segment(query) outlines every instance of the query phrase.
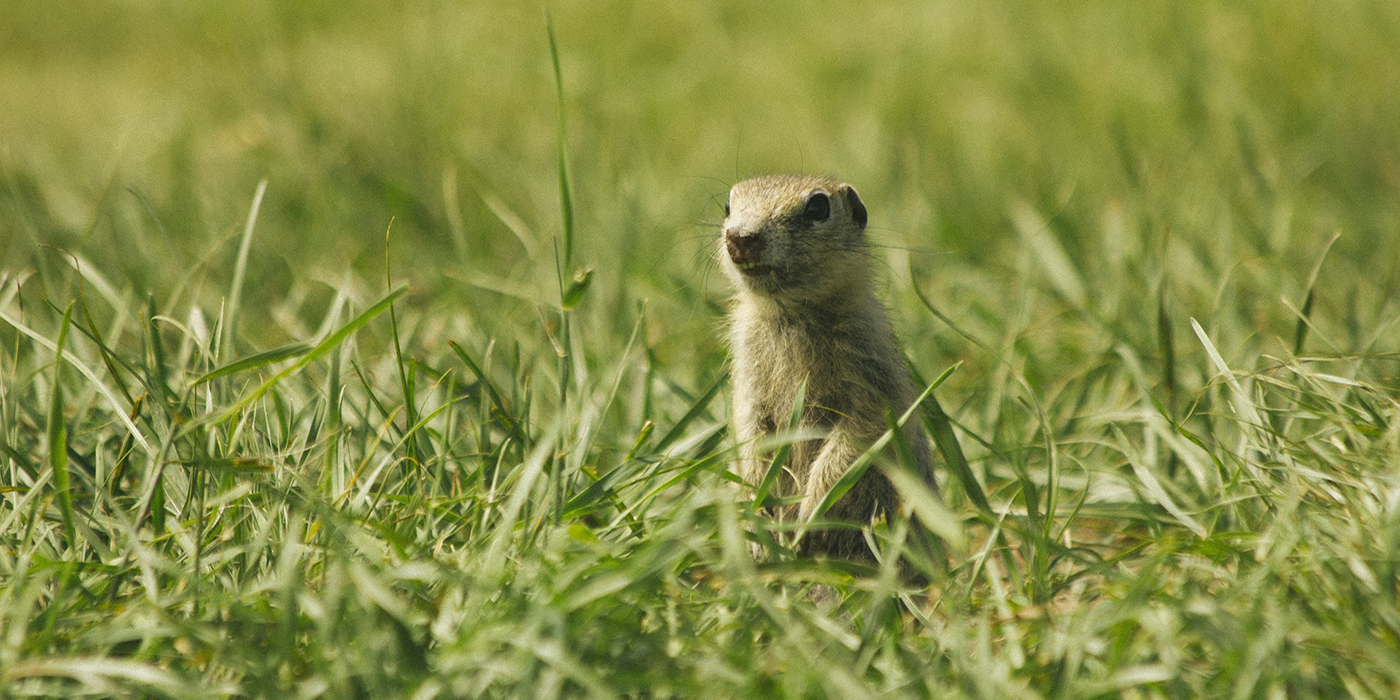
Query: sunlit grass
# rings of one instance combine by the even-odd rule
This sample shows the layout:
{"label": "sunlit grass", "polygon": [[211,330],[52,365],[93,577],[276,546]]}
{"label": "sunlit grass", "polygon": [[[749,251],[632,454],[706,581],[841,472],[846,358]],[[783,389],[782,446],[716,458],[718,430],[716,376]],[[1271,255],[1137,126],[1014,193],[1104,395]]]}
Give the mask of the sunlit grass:
{"label": "sunlit grass", "polygon": [[[0,696],[235,697],[1393,697],[1400,693],[1399,308],[1396,302],[1400,123],[1396,6],[1375,1],[1327,7],[898,4],[856,12],[847,4],[551,8],[553,47],[537,6],[250,4],[240,10],[135,2],[48,22],[52,8],[20,4],[0,39],[8,99],[0,102]],[[916,585],[894,563],[906,534],[899,521],[869,532],[885,559],[874,566],[799,560],[782,548],[797,533],[755,517],[750,486],[733,476],[721,315],[724,287],[708,256],[721,196],[735,178],[771,170],[829,171],[856,184],[869,204],[880,285],[921,386],[940,382],[921,419],[938,441],[943,503],[902,485],[945,536],[948,566],[925,560]],[[753,538],[772,555],[755,563]]]}

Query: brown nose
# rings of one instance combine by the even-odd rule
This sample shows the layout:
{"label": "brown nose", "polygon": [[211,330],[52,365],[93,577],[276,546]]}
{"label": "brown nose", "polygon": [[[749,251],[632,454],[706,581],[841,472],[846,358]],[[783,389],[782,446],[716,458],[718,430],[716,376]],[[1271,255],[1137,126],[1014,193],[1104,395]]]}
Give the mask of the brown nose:
{"label": "brown nose", "polygon": [[726,247],[729,256],[734,263],[741,265],[758,262],[765,245],[763,237],[756,234],[743,234],[732,231],[726,233]]}

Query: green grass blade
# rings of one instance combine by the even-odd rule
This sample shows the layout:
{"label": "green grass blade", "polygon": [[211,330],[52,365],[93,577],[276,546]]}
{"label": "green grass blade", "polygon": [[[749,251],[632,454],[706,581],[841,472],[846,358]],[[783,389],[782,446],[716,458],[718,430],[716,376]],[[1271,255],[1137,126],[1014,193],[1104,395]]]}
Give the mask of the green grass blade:
{"label": "green grass blade", "polygon": [[567,519],[574,519],[589,511],[593,505],[608,495],[612,494],[616,486],[635,472],[637,464],[636,460],[629,460],[611,469],[566,502],[562,510],[562,518]]}
{"label": "green grass blade", "polygon": [[64,413],[63,382],[63,354],[71,322],[74,304],[70,302],[64,314],[56,346],[54,367],[55,373],[50,399],[47,430],[50,464],[54,473],[54,479],[62,517],[64,531],[70,546],[76,547],[76,532],[74,523],[70,476],[68,468],[66,419]]}
{"label": "green grass blade", "polygon": [[[769,492],[781,473],[793,445],[792,441],[784,441],[771,459],[769,465],[756,488],[750,508],[751,512],[763,507]],[[808,381],[804,379],[797,389],[787,426],[788,435],[796,434],[799,429],[805,403],[805,395]]]}
{"label": "green grass blade", "polygon": [[725,385],[729,376],[727,372],[721,375],[701,397],[694,402],[682,417],[660,440],[655,447],[655,451],[662,452],[683,435],[686,427],[704,413],[709,404]]}
{"label": "green grass blade", "polygon": [[557,425],[547,430],[542,438],[534,447],[524,463],[519,468],[510,497],[501,511],[499,522],[495,524],[493,537],[484,555],[483,571],[487,577],[493,579],[501,574],[505,561],[507,544],[517,529],[522,511],[534,492],[534,487],[549,462],[560,431]]}
{"label": "green grass blade", "polygon": [[[1250,397],[1204,330],[1196,320],[1191,318],[1192,329],[1199,339],[1220,376],[1225,380],[1228,387],[1232,405],[1238,418],[1251,430],[1258,434],[1261,445],[1272,455],[1274,451],[1266,432],[1268,424],[1264,421],[1255,403]],[[1243,461],[1253,473],[1256,469],[1251,461]]]}
{"label": "green grass blade", "polygon": [[1161,351],[1163,364],[1162,375],[1162,382],[1167,395],[1167,407],[1173,415],[1176,408],[1176,392],[1177,388],[1175,336],[1174,325],[1167,310],[1165,279],[1158,287],[1157,300],[1157,327],[1158,343]]}
{"label": "green grass blade", "polygon": [[151,391],[158,393],[162,402],[170,392],[168,381],[169,366],[166,360],[164,344],[161,339],[158,321],[158,313],[154,295],[147,295],[144,335],[147,345],[148,362],[147,367],[147,383]]}
{"label": "green grass blade", "polygon": [[327,390],[326,411],[324,423],[328,441],[322,477],[322,486],[326,493],[334,495],[343,489],[343,474],[340,467],[340,450],[342,426],[343,396],[343,389],[341,381],[341,370],[343,362],[343,353],[334,353],[332,357]]}
{"label": "green grass blade", "polygon": [[[135,402],[131,394],[125,380],[116,367],[121,361],[116,354],[102,338],[87,303],[86,294],[79,297],[79,305],[83,313],[86,328],[82,325],[75,326],[80,332],[91,340],[97,348],[110,377],[130,406]],[[119,302],[109,296],[109,302],[115,306]]]}
{"label": "green grass blade", "polygon": [[1304,300],[1299,313],[1299,317],[1295,329],[1295,336],[1293,346],[1293,355],[1301,355],[1311,324],[1310,320],[1316,291],[1316,284],[1323,264],[1334,245],[1340,237],[1341,233],[1337,232],[1330,238],[1309,277]]}
{"label": "green grass blade", "polygon": [[[127,409],[123,408],[122,403],[109,387],[102,383],[96,373],[79,360],[71,352],[57,353],[56,355],[66,361],[82,375],[89,380],[98,393],[105,399],[112,409],[115,416],[143,448],[153,453],[154,449],[141,431],[127,414]],[[0,318],[21,333],[45,348],[57,351],[57,347],[54,342],[46,338],[17,319],[0,310]]]}
{"label": "green grass blade", "polygon": [[[562,71],[556,39],[551,16],[546,9],[545,18],[551,60],[554,76],[558,109],[557,120],[557,167],[561,220],[561,232],[559,245],[556,249],[556,277],[558,284],[560,313],[559,334],[559,402],[562,407],[567,407],[574,368],[573,346],[570,311],[578,302],[587,289],[592,274],[582,273],[566,288],[565,279],[573,265],[574,241],[575,236],[573,199],[569,167]],[[556,495],[558,505],[562,508],[562,465],[551,470],[552,487]]]}
{"label": "green grass blade", "polygon": [[564,271],[571,269],[573,262],[574,230],[574,216],[569,168],[562,73],[557,43],[551,17],[546,10],[546,27],[555,83],[558,110],[557,123],[558,146],[557,153],[557,172],[560,201],[562,231],[561,235],[562,261],[561,280]]}
{"label": "green grass blade", "polygon": [[258,185],[251,205],[235,262],[234,273],[230,292],[224,334],[215,359],[221,359],[227,356],[234,342],[237,320],[240,309],[248,256],[250,251],[252,236],[265,192],[269,181],[264,179]]}
{"label": "green grass blade", "polygon": [[273,376],[219,416],[218,421],[222,422],[231,418],[285,378],[328,353],[342,343],[351,335],[385,311],[400,297],[406,292],[407,286],[400,286],[382,298],[364,312],[319,343],[294,364]]}
{"label": "green grass blade", "polygon": [[[914,518],[904,523],[895,512],[886,514],[886,522],[894,527],[892,540],[903,550],[903,556],[910,564],[928,572],[944,572],[947,556],[943,542],[955,543],[960,547],[964,541],[957,519],[941,502],[936,480],[918,464],[905,430],[898,424],[892,412],[887,411],[885,417],[896,458],[894,464],[884,470],[884,474],[900,497],[900,502],[910,509]],[[942,538],[942,542],[928,538],[929,533]]]}
{"label": "green grass blade", "polygon": [[[405,446],[408,456],[415,464],[422,465],[424,460],[419,449],[418,435],[409,428],[417,424],[419,418],[418,409],[411,373],[406,367],[398,330],[397,317],[391,300],[388,306],[391,336],[394,350],[394,357],[405,407]],[[393,285],[390,264],[390,249],[389,245],[393,222],[392,218],[385,232],[385,280],[386,288],[393,289]]]}
{"label": "green grass blade", "polygon": [[209,372],[191,381],[189,386],[196,386],[213,380],[263,367],[293,357],[300,356],[312,348],[308,343],[297,342],[285,345],[265,351],[228,363]]}
{"label": "green grass blade", "polygon": [[528,441],[520,424],[512,415],[496,386],[483,371],[477,362],[455,341],[449,340],[448,345],[471,371],[480,385],[484,387],[495,409],[493,416],[517,439],[528,445]]}
{"label": "green grass blade", "polygon": [[[811,523],[824,516],[829,509],[857,483],[893,438],[893,430],[887,430],[863,453],[857,458],[847,470],[830,488],[817,505],[799,531],[799,539]],[[957,366],[946,369],[917,398],[913,403],[898,419],[897,425],[902,428],[911,416],[920,410],[924,402],[938,386],[943,383]]]}
{"label": "green grass blade", "polygon": [[935,491],[919,476],[907,469],[889,471],[887,475],[902,501],[909,504],[920,524],[958,550],[965,548],[967,541],[966,533],[957,514],[947,506]]}
{"label": "green grass blade", "polygon": [[1151,498],[1179,522],[1200,538],[1205,539],[1209,534],[1205,528],[1176,503],[1159,481],[1150,466],[1144,462],[1143,458],[1132,445],[1119,426],[1113,425],[1112,429],[1117,440],[1119,450],[1124,454],[1138,479]]}
{"label": "green grass blade", "polygon": [[949,418],[936,397],[930,396],[924,414],[925,427],[952,475],[957,478],[959,484],[974,506],[986,519],[994,519],[995,515],[983,490],[968,462]]}
{"label": "green grass blade", "polygon": [[580,302],[590,286],[594,270],[590,267],[576,270],[570,283],[562,295],[561,305],[564,310],[571,310]]}
{"label": "green grass blade", "polygon": [[1082,277],[1047,222],[1026,202],[1017,202],[1012,209],[1012,219],[1026,246],[1034,255],[1047,279],[1066,301],[1078,309],[1085,309],[1087,301],[1087,295]]}

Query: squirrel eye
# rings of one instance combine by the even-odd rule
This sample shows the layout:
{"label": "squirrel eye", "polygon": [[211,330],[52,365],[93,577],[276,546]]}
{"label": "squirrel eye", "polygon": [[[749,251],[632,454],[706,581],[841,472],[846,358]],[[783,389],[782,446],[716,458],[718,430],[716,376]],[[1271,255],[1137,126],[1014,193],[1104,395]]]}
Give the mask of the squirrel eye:
{"label": "squirrel eye", "polygon": [[830,200],[828,195],[824,192],[819,191],[811,194],[806,203],[804,211],[804,216],[813,221],[826,221],[830,216]]}
{"label": "squirrel eye", "polygon": [[726,201],[724,205],[724,214],[726,218],[730,216],[731,212],[731,206],[729,201]]}

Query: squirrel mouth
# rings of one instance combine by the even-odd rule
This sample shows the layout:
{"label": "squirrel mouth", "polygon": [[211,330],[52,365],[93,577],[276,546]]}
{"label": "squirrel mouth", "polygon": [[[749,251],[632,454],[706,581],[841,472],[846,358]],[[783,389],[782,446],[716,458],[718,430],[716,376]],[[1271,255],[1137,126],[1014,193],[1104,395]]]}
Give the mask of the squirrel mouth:
{"label": "squirrel mouth", "polygon": [[779,268],[770,264],[762,264],[755,262],[747,262],[743,264],[735,263],[734,267],[738,272],[742,285],[750,290],[766,294],[772,294],[785,287],[787,283],[781,278]]}
{"label": "squirrel mouth", "polygon": [[756,275],[766,275],[774,270],[773,266],[763,264],[757,261],[748,260],[742,262],[734,261],[735,268],[745,275],[755,276]]}

